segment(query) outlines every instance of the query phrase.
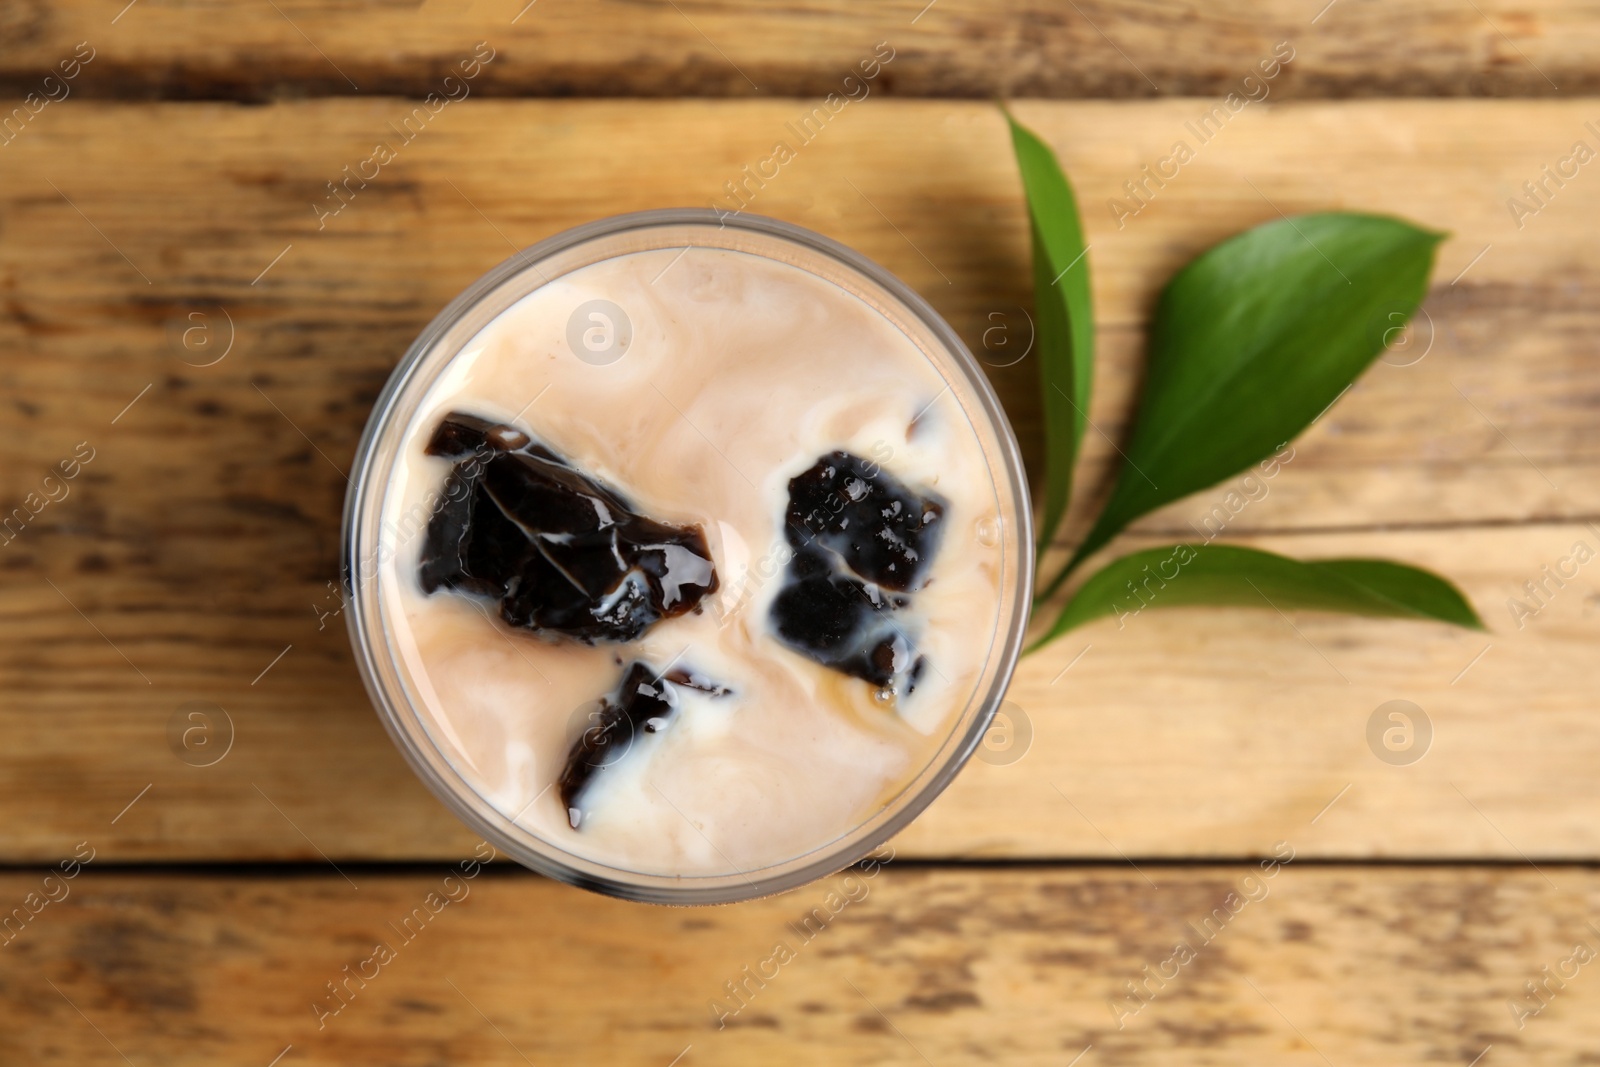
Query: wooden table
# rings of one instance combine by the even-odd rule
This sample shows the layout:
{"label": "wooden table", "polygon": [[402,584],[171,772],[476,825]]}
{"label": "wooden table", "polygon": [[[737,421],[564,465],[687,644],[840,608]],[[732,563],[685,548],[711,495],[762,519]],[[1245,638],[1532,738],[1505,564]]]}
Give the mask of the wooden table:
{"label": "wooden table", "polygon": [[[1600,563],[1553,584],[1544,569],[1600,545],[1599,168],[1585,167],[1518,220],[1507,204],[1582,141],[1600,148],[1600,4],[1589,0],[1256,0],[1244,4],[927,0],[751,5],[731,0],[194,4],[173,0],[15,0],[0,7],[0,90],[13,115],[0,138],[0,501],[12,517],[0,548],[0,910],[0,1062],[70,1064],[880,1064],[1591,1064],[1600,1030],[1600,729],[1594,718]],[[1389,554],[1454,576],[1490,624],[1489,634],[1310,615],[1174,611],[1088,627],[1023,663],[1010,697],[1034,733],[1020,761],[977,763],[894,845],[894,862],[750,905],[689,911],[620,904],[494,863],[409,938],[396,932],[477,843],[415,780],[382,732],[356,677],[334,589],[344,475],[376,392],[412,337],[455,292],[510,251],[586,219],[649,207],[707,204],[882,41],[895,58],[750,205],[856,246],[923,292],[975,348],[1030,303],[1024,215],[997,94],[1049,140],[1078,185],[1093,256],[1102,358],[1083,479],[1102,494],[1137,379],[1143,318],[1164,279],[1212,241],[1286,211],[1388,210],[1450,232],[1419,326],[1297,444],[1293,462],[1226,529],[1228,539],[1308,555]],[[1107,202],[1284,40],[1296,57],[1145,209],[1119,226]],[[480,41],[494,56],[334,218],[318,212],[334,183],[446,83]],[[1409,765],[1380,761],[1366,739],[1374,709],[1399,698],[1425,709],[1432,747]],[[1042,444],[1034,365],[992,369],[1031,462]],[[1221,489],[1151,515],[1128,543],[1182,535]],[[808,941],[791,924],[821,907],[830,922]],[[794,949],[776,978],[758,977],[780,939]]]}

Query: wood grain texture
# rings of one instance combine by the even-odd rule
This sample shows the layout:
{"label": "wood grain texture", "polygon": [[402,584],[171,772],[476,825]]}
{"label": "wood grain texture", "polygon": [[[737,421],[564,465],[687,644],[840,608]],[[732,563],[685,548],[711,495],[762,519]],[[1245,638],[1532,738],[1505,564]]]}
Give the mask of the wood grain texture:
{"label": "wood grain texture", "polygon": [[[597,1063],[627,1065],[980,1063],[1078,1065],[1467,1064],[1492,1045],[1488,1059],[1562,1067],[1590,1063],[1600,994],[1600,939],[1590,918],[1600,882],[1592,868],[1320,868],[1289,864],[1267,879],[1256,867],[1149,868],[1150,883],[1128,868],[877,871],[829,880],[766,902],[706,910],[659,909],[604,900],[529,877],[488,873],[447,884],[448,868],[402,875],[356,872],[358,890],[333,874],[280,877],[83,873],[9,944],[0,982],[0,1052],[8,1062],[184,1064],[383,1064],[387,1065]],[[0,900],[20,902],[41,878],[22,871],[0,877]],[[1147,981],[1145,968],[1169,975],[1133,1013],[1126,984]],[[1180,940],[1196,954],[1181,968],[1170,963]],[[1538,1014],[1513,1015],[1539,1005],[1527,982],[1547,982]],[[427,895],[458,898],[432,914]],[[728,983],[746,983],[743,1004],[728,995]],[[390,948],[388,963],[371,962],[380,943]],[[347,990],[341,1007],[327,983]]]}
{"label": "wood grain texture", "polygon": [[[513,249],[595,216],[672,204],[708,204],[800,114],[800,103],[492,102],[453,103],[320,230],[313,204],[412,109],[396,99],[273,105],[104,105],[72,99],[46,109],[0,156],[0,492],[11,509],[84,440],[95,459],[0,552],[1,806],[26,815],[0,828],[0,856],[46,861],[94,828],[108,859],[435,857],[459,852],[467,835],[412,779],[380,730],[356,679],[332,598],[344,473],[374,395],[411,338],[454,293]],[[1297,104],[1242,112],[1121,230],[1105,204],[1211,104],[1182,100],[1139,104],[1028,104],[1019,111],[1059,149],[1085,204],[1103,349],[1083,484],[1101,493],[1137,376],[1140,320],[1165,277],[1214,240],[1285,211],[1379,207],[1452,232],[1427,305],[1432,334],[1371,372],[1298,444],[1295,460],[1228,523],[1224,535],[1303,555],[1392,554],[1458,578],[1497,631],[1486,639],[1418,625],[1244,613],[1145,615],[1085,631],[1026,664],[1012,693],[1036,726],[1032,751],[1012,767],[976,764],[903,840],[907,855],[1229,856],[1257,852],[1351,786],[1320,824],[1313,855],[1592,857],[1600,848],[1589,660],[1595,636],[1596,580],[1586,568],[1519,630],[1505,603],[1583,540],[1599,548],[1599,380],[1593,178],[1585,170],[1518,230],[1504,201],[1585,133],[1593,102]],[[1028,290],[1023,212],[1000,118],[989,106],[868,99],[843,111],[750,205],[846,241],[908,279],[980,350],[994,325],[1024,331]],[[1394,697],[1417,701],[1435,718],[1434,752],[1410,768],[1379,763],[1364,742],[1367,716]],[[214,768],[185,767],[168,749],[168,720],[190,699],[221,703],[236,725],[235,748]],[[992,373],[1031,456],[1039,443],[1034,367],[1029,359]],[[1226,497],[1221,489],[1151,516],[1142,535],[1184,534]]]}
{"label": "wood grain texture", "polygon": [[1595,0],[1385,1],[1256,0],[1219,6],[1156,0],[1090,0],[1074,5],[1041,0],[897,0],[868,4],[823,0],[777,5],[725,0],[641,3],[630,0],[481,0],[468,4],[289,0],[270,5],[199,5],[171,0],[142,0],[124,11],[125,0],[9,0],[0,10],[0,87],[21,96],[83,39],[103,50],[77,91],[97,96],[261,98],[313,94],[423,94],[436,90],[453,63],[484,39],[499,52],[479,91],[499,95],[606,96],[818,96],[834,90],[877,41],[891,41],[899,56],[878,88],[899,96],[1111,98],[1221,94],[1236,86],[1279,41],[1292,41],[1298,59],[1276,90],[1285,98],[1401,96],[1574,95],[1595,92],[1600,78],[1591,60],[1600,42]]}

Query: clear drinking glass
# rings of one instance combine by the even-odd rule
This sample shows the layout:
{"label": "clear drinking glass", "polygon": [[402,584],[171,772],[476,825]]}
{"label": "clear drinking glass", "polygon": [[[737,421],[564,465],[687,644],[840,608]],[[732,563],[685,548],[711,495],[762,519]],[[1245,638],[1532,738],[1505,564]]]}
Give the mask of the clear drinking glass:
{"label": "clear drinking glass", "polygon": [[[778,220],[698,209],[665,209],[601,219],[554,236],[500,263],[460,294],[426,327],[394,370],[375,406],[358,448],[344,515],[343,562],[349,633],[367,689],[384,725],[421,780],[470,827],[515,860],[554,879],[627,899],[670,904],[723,903],[773,894],[833,873],[861,859],[909,823],[947,786],[980,743],[1003,697],[1022,646],[1033,584],[1032,525],[1024,471],[1012,429],[982,370],[960,338],[927,302],[882,267],[826,237]],[[542,285],[589,264],[641,251],[690,247],[725,249],[761,256],[798,267],[864,300],[913,341],[941,374],[984,452],[1001,521],[991,532],[1003,561],[998,624],[971,699],[952,720],[948,734],[930,759],[887,804],[857,825],[846,826],[826,845],[767,867],[724,874],[675,876],[631,871],[574,854],[520,825],[476,791],[423,716],[403,663],[396,655],[379,592],[378,565],[388,554],[380,516],[399,451],[421,401],[446,365],[496,316]]]}

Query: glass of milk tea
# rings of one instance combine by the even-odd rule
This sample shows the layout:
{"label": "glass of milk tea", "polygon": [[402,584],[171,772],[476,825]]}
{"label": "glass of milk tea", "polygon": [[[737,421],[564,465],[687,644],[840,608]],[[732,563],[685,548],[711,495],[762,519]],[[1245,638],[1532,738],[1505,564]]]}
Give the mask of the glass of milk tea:
{"label": "glass of milk tea", "polygon": [[632,900],[679,904],[721,903],[777,893],[854,864],[902,829],[950,783],[987,731],[1019,655],[1032,589],[1032,534],[1026,482],[1013,432],[982,370],[954,331],[926,302],[884,269],[828,238],[773,219],[676,208],[608,218],[557,235],[503,262],[459,295],[421,334],[389,380],[365,431],[347,499],[343,551],[350,634],[371,697],[392,738],[427,786],[487,841],[528,867],[569,883]]}

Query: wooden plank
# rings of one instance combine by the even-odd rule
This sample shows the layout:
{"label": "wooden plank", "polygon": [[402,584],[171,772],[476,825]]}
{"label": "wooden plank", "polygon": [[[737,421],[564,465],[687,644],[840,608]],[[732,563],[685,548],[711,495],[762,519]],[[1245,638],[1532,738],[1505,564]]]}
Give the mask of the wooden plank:
{"label": "wooden plank", "polygon": [[[1539,526],[1474,532],[1283,536],[1251,542],[1301,556],[1384,555],[1431,565],[1458,578],[1496,629],[1486,636],[1426,625],[1254,612],[1148,611],[1080,631],[1023,663],[1009,697],[1032,725],[1031,749],[1016,763],[974,763],[900,839],[903,852],[921,856],[1240,856],[1268,851],[1283,817],[1310,818],[1328,805],[1315,855],[1585,858],[1600,854],[1600,792],[1590,771],[1600,756],[1593,723],[1592,652],[1600,627],[1592,565],[1518,629],[1504,603],[1581,541],[1600,549],[1600,538],[1583,526]],[[341,628],[315,629],[315,583],[286,577],[284,589],[241,596],[237,606],[209,608],[200,593],[180,604],[149,583],[98,588],[91,579],[59,572],[53,580],[87,615],[78,616],[36,575],[9,577],[3,667],[10,697],[0,715],[6,738],[0,807],[29,814],[4,826],[5,856],[45,860],[151,788],[96,844],[118,859],[439,857],[465,848],[468,834],[412,778],[367,705]],[[232,717],[234,748],[214,767],[190,767],[170,748],[168,725],[193,700],[215,702]],[[1412,766],[1386,764],[1368,743],[1368,719],[1396,698],[1419,704],[1432,724],[1431,748]],[[255,685],[251,681],[291,642],[294,647]]]}
{"label": "wooden plank", "polygon": [[[184,493],[173,467],[208,478],[206,505],[230,494],[214,477],[227,455],[295,456],[308,473],[252,489],[265,512],[334,501],[372,394],[413,335],[464,284],[516,247],[600,215],[669,204],[725,204],[723,185],[785,135],[797,104],[468,103],[444,112],[338,215],[318,228],[330,181],[394,130],[411,105],[377,100],[263,108],[78,106],[45,113],[0,164],[7,312],[0,325],[14,387],[37,407],[68,377],[72,403],[109,421],[147,384],[153,391],[115,431],[137,442],[149,477]],[[1223,236],[1286,212],[1333,207],[1385,209],[1450,231],[1413,366],[1379,364],[1312,433],[1263,506],[1240,514],[1235,529],[1312,528],[1573,518],[1600,515],[1600,492],[1586,475],[1599,452],[1595,310],[1582,296],[1600,269],[1600,255],[1582,239],[1597,194],[1579,178],[1518,231],[1505,200],[1584,132],[1589,103],[1304,105],[1240,114],[1138,215],[1118,228],[1107,204],[1144,162],[1159,159],[1206,105],[1176,102],[1136,105],[1049,105],[1021,109],[1060,149],[1084,200],[1104,341],[1094,423],[1113,438],[1123,431],[1138,370],[1139,327],[1160,285],[1186,260]],[[994,363],[1013,359],[1000,338],[1026,339],[1026,241],[1017,181],[999,118],[988,106],[872,101],[843,114],[750,202],[750,208],[814,227],[860,248],[915,284]],[[1029,455],[1039,452],[1036,367],[1029,358],[993,373]],[[6,444],[11,494],[79,439],[32,433]],[[219,303],[232,319],[237,352],[212,368],[185,366],[171,338],[210,316],[192,341],[226,334]],[[199,418],[206,429],[239,434],[198,465],[184,439]],[[1089,435],[1084,484],[1101,487],[1115,452],[1101,433]],[[1178,507],[1158,527],[1173,530],[1204,513]],[[17,412],[45,426],[58,411]],[[285,413],[335,462],[318,457]]]}
{"label": "wooden plank", "polygon": [[[275,877],[83,872],[6,947],[12,965],[0,974],[0,1046],[8,1062],[214,1064],[439,1064],[609,1063],[650,1065],[951,1063],[1178,1065],[1468,1063],[1492,1045],[1491,1060],[1573,1065],[1589,1062],[1600,989],[1593,972],[1600,941],[1587,906],[1600,882],[1589,868],[1316,868],[1292,862],[1267,874],[1253,867],[1149,868],[1150,884],[1129,868],[904,870],[891,865],[753,904],[692,911],[616,903],[528,877],[451,878],[452,867],[401,875],[356,872],[359,890],[334,875]],[[41,889],[38,873],[0,877],[7,905]],[[1127,983],[1145,983],[1148,999],[1131,1000]],[[1173,949],[1182,941],[1194,954],[1180,965]],[[742,1002],[730,996],[727,983],[745,983]],[[1547,983],[1536,1000],[1527,983]]]}
{"label": "wooden plank", "polygon": [[[60,106],[0,155],[0,371],[11,402],[0,414],[0,491],[13,507],[84,440],[96,455],[4,551],[0,801],[29,815],[0,829],[0,856],[42,860],[152,787],[105,837],[106,855],[127,858],[417,857],[452,854],[467,837],[409,776],[377,726],[352,670],[332,598],[343,475],[376,389],[415,332],[450,296],[511,249],[598,215],[675,203],[706,203],[795,116],[795,103],[467,103],[446,111],[321,231],[312,207],[344,165],[366,157],[408,106],[382,99],[240,108],[220,105]],[[1456,576],[1498,630],[1486,639],[1414,625],[1232,614],[1199,628],[1194,614],[1105,623],[1027,663],[1014,693],[1037,727],[1033,751],[1013,767],[975,766],[905,839],[921,855],[1238,855],[1270,845],[1269,812],[1319,807],[1352,783],[1330,816],[1325,855],[1593,856],[1600,847],[1585,664],[1594,638],[1593,581],[1585,570],[1519,631],[1505,604],[1582,539],[1595,546],[1597,347],[1592,189],[1577,178],[1519,232],[1503,201],[1582,132],[1590,103],[1298,105],[1243,113],[1120,231],[1104,205],[1142,160],[1157,158],[1202,105],[1182,102],[1033,105],[1021,110],[1061,151],[1087,207],[1104,353],[1094,422],[1110,438],[1123,430],[1137,369],[1138,321],[1164,277],[1213,240],[1288,210],[1381,207],[1451,231],[1430,303],[1434,347],[1414,366],[1378,366],[1308,435],[1265,496],[1231,517],[1224,534],[1304,555],[1395,554]],[[875,100],[843,115],[751,204],[858,246],[918,286],[978,348],[987,329],[1029,302],[1021,206],[1000,120],[990,107]],[[1436,716],[1437,751],[1412,768],[1386,766],[1365,747],[1364,722],[1378,704],[1403,696]],[[236,746],[215,768],[185,767],[167,747],[168,721],[189,700],[216,701],[234,717]],[[1030,361],[994,373],[1030,453],[1040,439]],[[1226,498],[1220,490],[1151,517],[1145,534],[1187,530]],[[1092,433],[1084,481],[1103,488],[1112,446]],[[204,321],[211,347],[186,350],[174,337]],[[1094,651],[1053,683],[1085,643]]]}
{"label": "wooden plank", "polygon": [[1594,92],[1600,80],[1591,59],[1600,43],[1600,8],[1591,0],[1487,0],[1465,5],[1446,0],[1391,0],[1382,4],[1255,0],[1222,8],[1147,0],[1060,5],[1043,0],[900,0],[864,5],[832,0],[776,5],[730,0],[648,5],[612,0],[571,3],[506,0],[474,4],[287,2],[213,10],[154,0],[127,6],[117,0],[22,0],[0,16],[0,87],[19,97],[86,39],[99,51],[78,92],[99,96],[263,98],[278,94],[427,93],[481,40],[498,53],[477,91],[500,95],[609,96],[820,96],[833,91],[879,41],[890,41],[897,56],[878,88],[893,95],[984,98],[996,95],[1068,98],[1221,95],[1236,87],[1283,40],[1293,44],[1295,64],[1274,90],[1284,98],[1397,96],[1574,95]]}

